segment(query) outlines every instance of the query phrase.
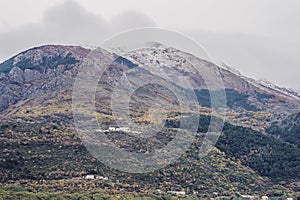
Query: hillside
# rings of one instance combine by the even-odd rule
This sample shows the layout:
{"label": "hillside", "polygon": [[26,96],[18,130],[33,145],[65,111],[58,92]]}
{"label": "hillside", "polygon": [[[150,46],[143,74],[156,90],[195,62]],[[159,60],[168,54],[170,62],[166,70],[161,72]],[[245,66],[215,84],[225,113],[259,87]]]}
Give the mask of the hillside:
{"label": "hillside", "polygon": [[[103,188],[112,188],[106,192],[113,191],[117,193],[136,191],[142,194],[146,191],[155,192],[158,188],[166,195],[168,191],[177,190],[183,190],[191,194],[195,191],[203,195],[208,195],[217,192],[222,195],[229,196],[238,192],[242,194],[250,193],[258,195],[266,192],[271,195],[282,195],[286,193],[292,194],[297,191],[300,172],[300,150],[296,148],[249,129],[230,125],[226,125],[223,134],[220,138],[215,149],[205,158],[199,157],[199,148],[203,142],[201,135],[195,141],[186,153],[179,160],[163,169],[147,174],[131,174],[118,171],[109,168],[98,161],[90,155],[76,134],[53,122],[44,124],[36,124],[34,129],[31,124],[16,123],[1,125],[1,180],[2,184],[23,182],[24,186],[29,185],[35,181],[44,182],[51,187],[51,182],[56,180],[75,181],[73,186],[63,187],[70,190],[76,189],[78,180],[88,174],[96,174],[100,176],[109,176],[110,182],[101,181],[96,184]],[[138,151],[143,143],[135,143],[134,149]],[[204,117],[202,127],[207,128]],[[176,126],[176,122],[171,122]]]}
{"label": "hillside", "polygon": [[[116,125],[112,104],[115,96],[114,90],[119,84],[125,88],[120,94],[122,102],[126,100],[125,95],[131,94],[129,105],[130,111],[129,115],[142,131],[148,125],[159,125],[164,120],[163,126],[158,133],[145,139],[133,136],[131,132],[121,131],[104,133],[116,146],[130,152],[150,153],[165,146],[181,131],[180,120],[187,116],[184,120],[189,121],[188,117],[199,116],[200,120],[196,136],[188,150],[175,162],[162,169],[144,174],[131,174],[115,170],[105,165],[92,156],[83,143],[81,135],[76,130],[72,111],[73,89],[75,79],[82,67],[90,67],[86,63],[93,63],[92,51],[81,47],[48,45],[31,49],[17,55],[0,65],[0,151],[0,194],[17,190],[32,193],[40,192],[55,195],[60,193],[79,195],[81,190],[87,191],[88,195],[93,195],[100,191],[104,196],[115,195],[156,195],[154,199],[170,196],[169,191],[183,191],[192,198],[205,198],[219,196],[238,198],[240,194],[252,194],[256,196],[267,194],[274,196],[297,195],[300,187],[300,148],[284,137],[285,127],[278,124],[282,132],[275,131],[274,135],[280,135],[281,140],[263,133],[270,125],[283,120],[299,109],[299,95],[291,91],[260,83],[192,55],[173,48],[159,46],[137,50],[121,56],[100,48],[94,52],[100,60],[114,60],[106,69],[98,83],[95,95],[95,111],[92,115],[103,130]],[[205,81],[195,68],[221,75],[224,83],[227,102],[226,121],[223,131],[215,147],[206,157],[201,158],[201,146],[206,144],[205,136],[213,113],[213,109],[225,110],[224,105],[212,109],[210,99],[211,94],[221,95],[218,89],[209,92]],[[168,81],[168,76],[175,79],[183,75],[190,80],[191,89],[180,80],[174,83]],[[109,177],[109,181],[83,179],[90,174]],[[181,108],[182,100],[176,98],[175,91],[187,98],[182,101],[190,105]],[[197,106],[188,98],[191,93],[195,94]],[[296,134],[297,128],[287,128],[290,132]],[[168,105],[166,110],[155,105]],[[91,113],[81,113],[89,119]],[[155,83],[139,86],[150,81]],[[119,107],[120,112],[127,108]],[[173,92],[167,87],[172,85]],[[291,120],[287,118],[285,124]],[[159,72],[159,76],[153,72]]]}
{"label": "hillside", "polygon": [[281,121],[275,122],[266,130],[269,134],[273,135],[277,138],[281,140],[285,141],[298,147],[299,149],[300,147],[300,113],[296,113],[286,117],[286,118]]}

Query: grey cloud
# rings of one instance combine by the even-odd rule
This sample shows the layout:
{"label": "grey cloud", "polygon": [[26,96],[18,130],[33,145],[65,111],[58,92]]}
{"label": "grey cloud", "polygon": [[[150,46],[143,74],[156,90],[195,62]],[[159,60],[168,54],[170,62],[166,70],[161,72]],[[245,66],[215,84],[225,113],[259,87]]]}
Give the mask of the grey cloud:
{"label": "grey cloud", "polygon": [[144,15],[143,14],[137,11],[133,11],[127,11],[117,16],[111,21],[114,29],[114,31],[119,31],[126,30],[138,27],[148,26],[151,27],[155,26],[155,22],[152,19],[144,17],[140,17]]}
{"label": "grey cloud", "polygon": [[[284,43],[267,37],[259,37],[251,35],[229,33],[202,31],[192,31],[182,30],[204,46],[213,58],[217,61],[222,61],[229,65],[237,68],[244,74],[257,79],[264,78],[283,86],[290,87],[300,90],[299,76],[300,72],[299,64],[300,60],[299,54],[300,48],[298,36],[300,32],[299,24],[300,20],[299,16],[289,16],[296,12],[290,12],[282,10],[285,15],[281,15],[275,19],[280,24],[285,24],[278,27],[273,23],[267,23],[269,20],[264,20],[262,24],[268,24],[269,32],[287,37]],[[0,32],[0,62],[8,58],[15,54],[34,46],[38,46],[44,44],[91,44],[95,45],[112,35],[124,30],[144,26],[155,26],[155,22],[148,17],[137,11],[130,11],[123,13],[109,21],[98,15],[91,13],[86,10],[79,4],[73,1],[68,0],[63,3],[48,9],[44,14],[42,23],[38,24],[30,24],[5,32]],[[274,7],[269,12],[278,12],[279,8]],[[259,26],[249,27],[249,29],[258,30]],[[280,9],[287,9],[287,6]],[[269,14],[270,17],[275,15]],[[253,21],[259,21],[258,19]]]}
{"label": "grey cloud", "polygon": [[100,16],[95,15],[88,12],[78,4],[72,1],[67,1],[62,5],[58,5],[50,9],[45,13],[43,23],[44,29],[50,29],[49,31],[53,33],[57,40],[61,39],[68,42],[82,42],[88,40],[102,39],[105,35],[109,34],[110,30],[108,23]]}
{"label": "grey cloud", "polygon": [[3,61],[11,56],[31,47],[46,44],[83,44],[96,45],[100,43],[108,37],[121,31],[125,31],[127,29],[148,26],[155,26],[155,23],[149,18],[141,13],[134,11],[129,11],[121,14],[110,21],[105,20],[103,17],[91,13],[84,9],[81,5],[74,1],[67,0],[62,4],[57,5],[48,9],[44,14],[42,23],[38,24],[30,24],[5,32],[0,32],[0,61]]}

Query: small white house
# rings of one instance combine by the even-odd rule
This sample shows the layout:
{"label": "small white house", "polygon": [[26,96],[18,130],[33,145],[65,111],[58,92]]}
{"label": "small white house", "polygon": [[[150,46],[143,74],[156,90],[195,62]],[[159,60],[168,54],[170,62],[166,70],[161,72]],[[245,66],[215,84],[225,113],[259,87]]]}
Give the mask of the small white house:
{"label": "small white house", "polygon": [[250,200],[254,200],[256,198],[254,196],[248,195],[241,195],[242,198]]}
{"label": "small white house", "polygon": [[108,130],[111,131],[116,131],[116,128],[114,127],[109,127]]}
{"label": "small white house", "polygon": [[131,130],[127,127],[122,127],[115,129],[118,131],[129,132]]}
{"label": "small white house", "polygon": [[174,195],[180,196],[183,195],[183,197],[186,193],[183,191],[170,191],[167,193]]}
{"label": "small white house", "polygon": [[86,174],[85,179],[89,179],[90,180],[95,179],[95,175],[87,175]]}
{"label": "small white house", "polygon": [[97,175],[96,179],[103,180],[109,180],[108,177],[98,176]]}
{"label": "small white house", "polygon": [[261,200],[268,200],[269,199],[268,196],[263,196],[262,195]]}
{"label": "small white house", "polygon": [[293,198],[288,198],[285,200],[293,200]]}

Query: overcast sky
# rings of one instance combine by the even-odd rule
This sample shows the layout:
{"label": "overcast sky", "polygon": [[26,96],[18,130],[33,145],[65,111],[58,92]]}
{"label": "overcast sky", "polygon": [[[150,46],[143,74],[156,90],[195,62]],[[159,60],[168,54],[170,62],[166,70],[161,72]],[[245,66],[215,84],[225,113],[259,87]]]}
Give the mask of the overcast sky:
{"label": "overcast sky", "polygon": [[95,45],[99,44],[105,39],[121,31],[138,27],[149,27],[154,26],[171,29],[187,34],[203,45],[215,62],[223,62],[237,69],[246,75],[256,79],[267,79],[279,85],[300,90],[300,83],[299,79],[300,71],[300,1],[296,0],[187,0],[164,0],[106,0],[28,0],[24,1],[16,0],[0,0],[0,62],[28,48],[45,44],[64,44]]}

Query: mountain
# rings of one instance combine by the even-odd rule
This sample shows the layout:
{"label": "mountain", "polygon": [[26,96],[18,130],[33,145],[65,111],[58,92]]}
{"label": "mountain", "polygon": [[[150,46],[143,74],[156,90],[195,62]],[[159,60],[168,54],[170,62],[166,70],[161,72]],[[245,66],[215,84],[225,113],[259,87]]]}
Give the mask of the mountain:
{"label": "mountain", "polygon": [[[227,106],[231,109],[227,114],[227,118],[231,123],[251,127],[262,131],[269,126],[271,121],[283,119],[283,117],[293,113],[299,108],[299,95],[285,89],[263,84],[254,80],[235,73],[227,68],[218,66],[187,53],[169,47],[155,46],[157,47],[146,48],[131,52],[121,57],[99,48],[99,52],[105,57],[117,58],[113,64],[115,71],[113,76],[118,76],[117,71],[125,72],[127,76],[135,77],[136,80],[147,78],[156,81],[160,81],[155,74],[144,74],[148,72],[152,72],[158,68],[161,76],[167,76],[174,79],[183,75],[189,80],[192,86],[200,104],[205,108],[210,108],[210,94],[203,78],[198,71],[211,71],[221,76],[225,86],[227,98]],[[79,69],[80,63],[91,51],[80,47],[65,46],[53,46],[49,45],[28,50],[8,60],[0,65],[0,88],[3,92],[0,96],[0,112],[6,118],[10,116],[23,118],[27,118],[38,115],[43,117],[51,104],[55,110],[60,110],[60,108],[54,108],[57,104],[69,111],[71,110],[70,103],[71,93],[75,76]],[[177,88],[190,89],[178,82]],[[111,82],[105,86],[110,87],[115,84]],[[32,110],[32,106],[39,107]],[[41,113],[32,113],[34,110]]]}
{"label": "mountain", "polygon": [[[300,148],[264,133],[273,124],[283,120],[299,109],[299,95],[293,91],[260,82],[243,76],[227,67],[222,67],[174,48],[157,45],[133,51],[120,56],[100,48],[95,51],[76,46],[48,45],[27,50],[0,64],[0,170],[0,195],[9,194],[15,195],[14,190],[26,192],[34,196],[39,192],[55,195],[62,193],[73,193],[78,196],[81,190],[85,190],[91,199],[97,193],[116,198],[116,195],[152,194],[148,198],[158,199],[162,196],[167,196],[170,191],[185,191],[190,197],[199,198],[213,197],[217,194],[226,197],[237,197],[241,194],[251,193],[256,196],[268,193],[273,196],[296,195],[300,186]],[[87,63],[92,63],[95,55],[102,60],[114,60],[106,69],[98,83],[95,99],[96,117],[100,126],[104,129],[116,125],[113,117],[112,102],[114,95],[132,94],[129,105],[131,118],[142,130],[146,125],[160,123],[161,118],[167,118],[164,128],[155,135],[145,139],[132,136],[125,131],[118,131],[114,134],[108,134],[109,139],[121,148],[128,151],[145,153],[164,146],[174,138],[175,130],[179,129],[181,111],[188,116],[200,115],[200,122],[197,136],[183,156],[165,168],[146,174],[131,174],[115,170],[102,164],[89,153],[75,130],[72,109],[72,96],[75,79],[82,67],[88,67]],[[226,122],[222,133],[214,149],[204,159],[199,155],[201,145],[205,143],[204,136],[211,118],[221,116],[212,116],[210,93],[221,93],[216,89],[209,92],[201,71],[215,73],[222,77],[227,98]],[[81,178],[88,174],[108,176],[111,181],[97,180],[90,181]],[[173,91],[186,96],[185,102],[192,104],[180,110],[180,103]],[[200,106],[194,106],[188,97],[193,91]],[[177,78],[183,76],[191,82],[189,86]],[[169,105],[165,111],[154,104]],[[123,89],[118,94],[114,94],[114,89],[119,86]],[[150,83],[141,88],[142,83]],[[171,91],[167,86],[171,86],[175,90]],[[153,112],[149,114],[149,104]],[[224,107],[218,107],[214,109],[224,109]],[[127,108],[119,107],[120,111]],[[120,98],[121,102],[126,98]]]}

